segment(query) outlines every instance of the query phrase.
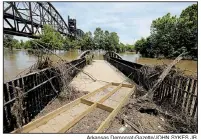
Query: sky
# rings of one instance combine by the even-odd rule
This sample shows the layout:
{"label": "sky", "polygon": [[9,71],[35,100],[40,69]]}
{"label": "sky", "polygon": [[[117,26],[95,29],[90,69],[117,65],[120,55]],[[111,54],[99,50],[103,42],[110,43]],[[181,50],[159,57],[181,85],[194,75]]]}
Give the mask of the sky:
{"label": "sky", "polygon": [[142,37],[146,37],[150,35],[150,28],[152,21],[158,18],[163,16],[168,13],[171,13],[171,15],[176,15],[178,18],[182,11],[182,10],[195,3],[196,2],[51,2],[67,23],[68,14],[71,18],[75,18],[77,22],[77,28],[81,29],[85,32],[91,31],[93,33],[98,26],[103,30],[107,30],[110,32],[117,32],[120,38],[120,42],[127,44],[134,44],[134,42]]}

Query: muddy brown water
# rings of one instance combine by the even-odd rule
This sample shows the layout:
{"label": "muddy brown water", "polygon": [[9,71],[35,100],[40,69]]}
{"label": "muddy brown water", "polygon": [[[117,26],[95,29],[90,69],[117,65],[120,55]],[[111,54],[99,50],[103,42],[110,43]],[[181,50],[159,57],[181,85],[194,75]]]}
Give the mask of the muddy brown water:
{"label": "muddy brown water", "polygon": [[[197,68],[198,64],[197,61],[189,60],[181,60],[180,62],[176,64],[176,67],[182,70],[183,70],[186,75],[191,75],[196,76],[197,74],[197,70],[198,66]],[[137,60],[137,63],[149,65],[158,65],[167,64],[167,65],[171,63],[173,60],[168,59],[164,59],[148,58],[139,58],[141,59]]]}
{"label": "muddy brown water", "polygon": [[[28,54],[26,50],[11,50],[4,48],[4,82],[10,80],[14,78],[18,75],[23,71],[27,69],[36,62],[37,58],[35,56]],[[156,65],[165,63],[166,64],[170,63],[173,60],[166,59],[160,60],[153,58],[143,58],[139,56],[139,55],[135,53],[128,52],[126,53],[120,53],[123,59],[133,62],[136,62],[141,64],[152,65]],[[191,75],[196,75],[197,73],[197,61],[189,60],[181,60],[176,66],[182,69],[183,70],[185,70],[185,73]],[[82,52],[83,51],[77,50],[72,50],[70,51],[56,51],[55,53],[64,59],[70,61],[77,58]],[[93,58],[97,59],[102,60],[104,52],[102,51],[95,51],[95,57]],[[50,57],[53,61],[57,61],[59,58],[54,55],[51,55]]]}

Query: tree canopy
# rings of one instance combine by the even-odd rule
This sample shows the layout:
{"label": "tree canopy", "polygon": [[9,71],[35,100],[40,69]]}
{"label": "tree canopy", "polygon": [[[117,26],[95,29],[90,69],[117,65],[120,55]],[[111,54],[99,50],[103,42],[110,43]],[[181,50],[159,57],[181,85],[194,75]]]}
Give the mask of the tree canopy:
{"label": "tree canopy", "polygon": [[21,47],[21,45],[23,45],[21,41],[21,44],[18,40],[14,39],[12,35],[8,35],[6,34],[4,35],[4,39],[3,43],[4,47],[8,48],[12,50],[13,48],[20,49]]}
{"label": "tree canopy", "polygon": [[148,57],[160,57],[160,56],[168,58],[175,57],[182,53],[183,52],[188,52],[188,56],[192,58],[197,58],[197,4],[193,4],[182,11],[181,15],[179,17],[173,16],[169,13],[160,18],[153,20],[151,26],[150,30],[151,34],[149,37],[145,38],[141,38],[140,40],[136,41],[135,46],[136,51],[140,52],[143,56]]}
{"label": "tree canopy", "polygon": [[4,38],[4,47],[18,48],[18,49],[22,48],[27,49],[38,49],[34,47],[35,42],[42,44],[45,48],[47,48],[51,50],[56,50],[54,49],[61,50],[77,49],[86,50],[95,50],[100,49],[108,51],[124,52],[127,51],[134,51],[134,46],[132,45],[120,43],[118,34],[115,32],[111,32],[102,30],[100,27],[96,28],[93,34],[89,31],[84,34],[83,38],[79,39],[74,39],[70,37],[63,36],[58,32],[57,32],[49,25],[44,25],[42,32],[39,39],[32,39],[25,42],[16,40],[17,39],[13,39],[13,36],[9,35],[5,35]]}

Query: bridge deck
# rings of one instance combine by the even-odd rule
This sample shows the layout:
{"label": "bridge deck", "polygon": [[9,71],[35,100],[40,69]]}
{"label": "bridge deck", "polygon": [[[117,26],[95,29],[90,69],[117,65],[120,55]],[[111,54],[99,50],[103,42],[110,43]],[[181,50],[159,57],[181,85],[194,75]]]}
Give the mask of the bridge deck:
{"label": "bridge deck", "polygon": [[[108,84],[74,101],[50,113],[45,116],[38,119],[24,126],[21,130],[19,129],[12,133],[20,133],[18,132],[27,133],[62,133],[67,132],[74,133],[78,132],[81,133],[85,132],[92,133],[101,133],[109,126],[110,122],[116,115],[120,109],[127,100],[134,90],[134,86],[132,85],[117,83],[108,83]],[[90,128],[94,126],[89,120],[93,118],[94,122],[99,124],[94,128]],[[103,112],[99,114],[95,114],[95,117],[90,115],[98,110]],[[90,125],[91,126],[82,126],[83,123]],[[85,120],[83,121],[81,120],[88,117],[93,117]],[[106,116],[102,117],[101,116],[104,112]],[[81,126],[85,131],[79,129]]]}
{"label": "bridge deck", "polygon": [[[90,76],[92,76],[98,80],[102,80],[107,82],[98,81],[94,82],[92,79],[82,72],[80,72],[76,78],[71,82],[71,86],[72,85],[83,91],[89,91],[90,93],[52,112],[24,126],[20,132],[20,129],[14,131],[14,133],[18,132],[29,133],[65,133],[63,132],[72,133],[99,133],[103,132],[109,126],[110,122],[116,115],[120,109],[127,100],[134,90],[135,86],[130,84],[126,83],[126,77],[105,61],[101,60],[96,60],[91,64],[84,68],[84,72],[90,73]],[[97,124],[91,124],[90,120],[94,122]],[[83,81],[84,85],[80,85]]]}
{"label": "bridge deck", "polygon": [[[79,90],[84,91],[88,91],[90,92],[107,84],[107,82],[110,82],[120,83],[122,82],[126,84],[130,83],[126,80],[129,79],[106,61],[102,60],[93,60],[92,64],[87,66],[83,69],[83,71],[89,73],[89,75],[93,77],[99,81],[94,82],[91,78],[82,72],[81,72],[75,77],[71,83],[71,84]],[[105,81],[107,81],[106,82],[102,82]]]}

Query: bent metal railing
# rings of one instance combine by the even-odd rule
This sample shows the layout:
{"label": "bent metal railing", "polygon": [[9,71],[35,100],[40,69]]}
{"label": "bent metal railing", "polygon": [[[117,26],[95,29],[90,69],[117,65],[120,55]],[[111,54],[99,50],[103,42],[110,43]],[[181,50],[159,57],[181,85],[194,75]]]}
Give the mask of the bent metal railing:
{"label": "bent metal railing", "polygon": [[82,51],[81,56],[80,54],[77,58],[79,59],[85,57],[86,55],[90,55],[91,53],[91,51],[89,50],[87,50],[83,52]]}
{"label": "bent metal railing", "polygon": [[122,59],[120,55],[112,51],[108,51],[110,52],[106,52],[104,56],[106,58],[110,58],[111,57],[115,58]]}
{"label": "bent metal railing", "polygon": [[[198,110],[198,83],[196,78],[179,75],[175,77],[167,76],[166,77],[154,95],[156,100],[160,102],[164,101],[166,99],[170,99],[172,104],[186,114],[186,115],[196,119],[197,118]],[[150,88],[150,86],[153,86],[154,84],[155,79],[153,79],[147,80],[145,77],[145,73],[140,71],[139,69],[144,66],[143,65],[131,62],[124,60],[118,57],[116,53],[110,52],[106,52],[105,56],[104,54],[104,59],[107,61],[136,83],[137,84],[144,87],[146,89]],[[149,86],[148,88],[147,83]]]}
{"label": "bent metal railing", "polygon": [[[30,122],[54,97],[56,97],[61,90],[60,78],[58,78],[58,74],[57,73],[53,71],[56,70],[51,68],[47,68],[38,72],[34,72],[4,83],[3,86],[3,99],[4,103],[3,112],[3,132],[6,133],[13,131],[14,129],[18,127],[17,125],[14,107],[13,107],[18,97],[16,99],[16,94],[18,93],[16,87],[21,89],[23,93],[23,101],[22,99],[23,110],[21,118],[22,122],[22,126]],[[71,78],[70,80],[72,80],[80,70],[78,69],[82,69],[86,64],[86,59],[87,58],[84,57],[77,59],[65,64],[70,64],[69,68],[67,69],[69,74]]]}

